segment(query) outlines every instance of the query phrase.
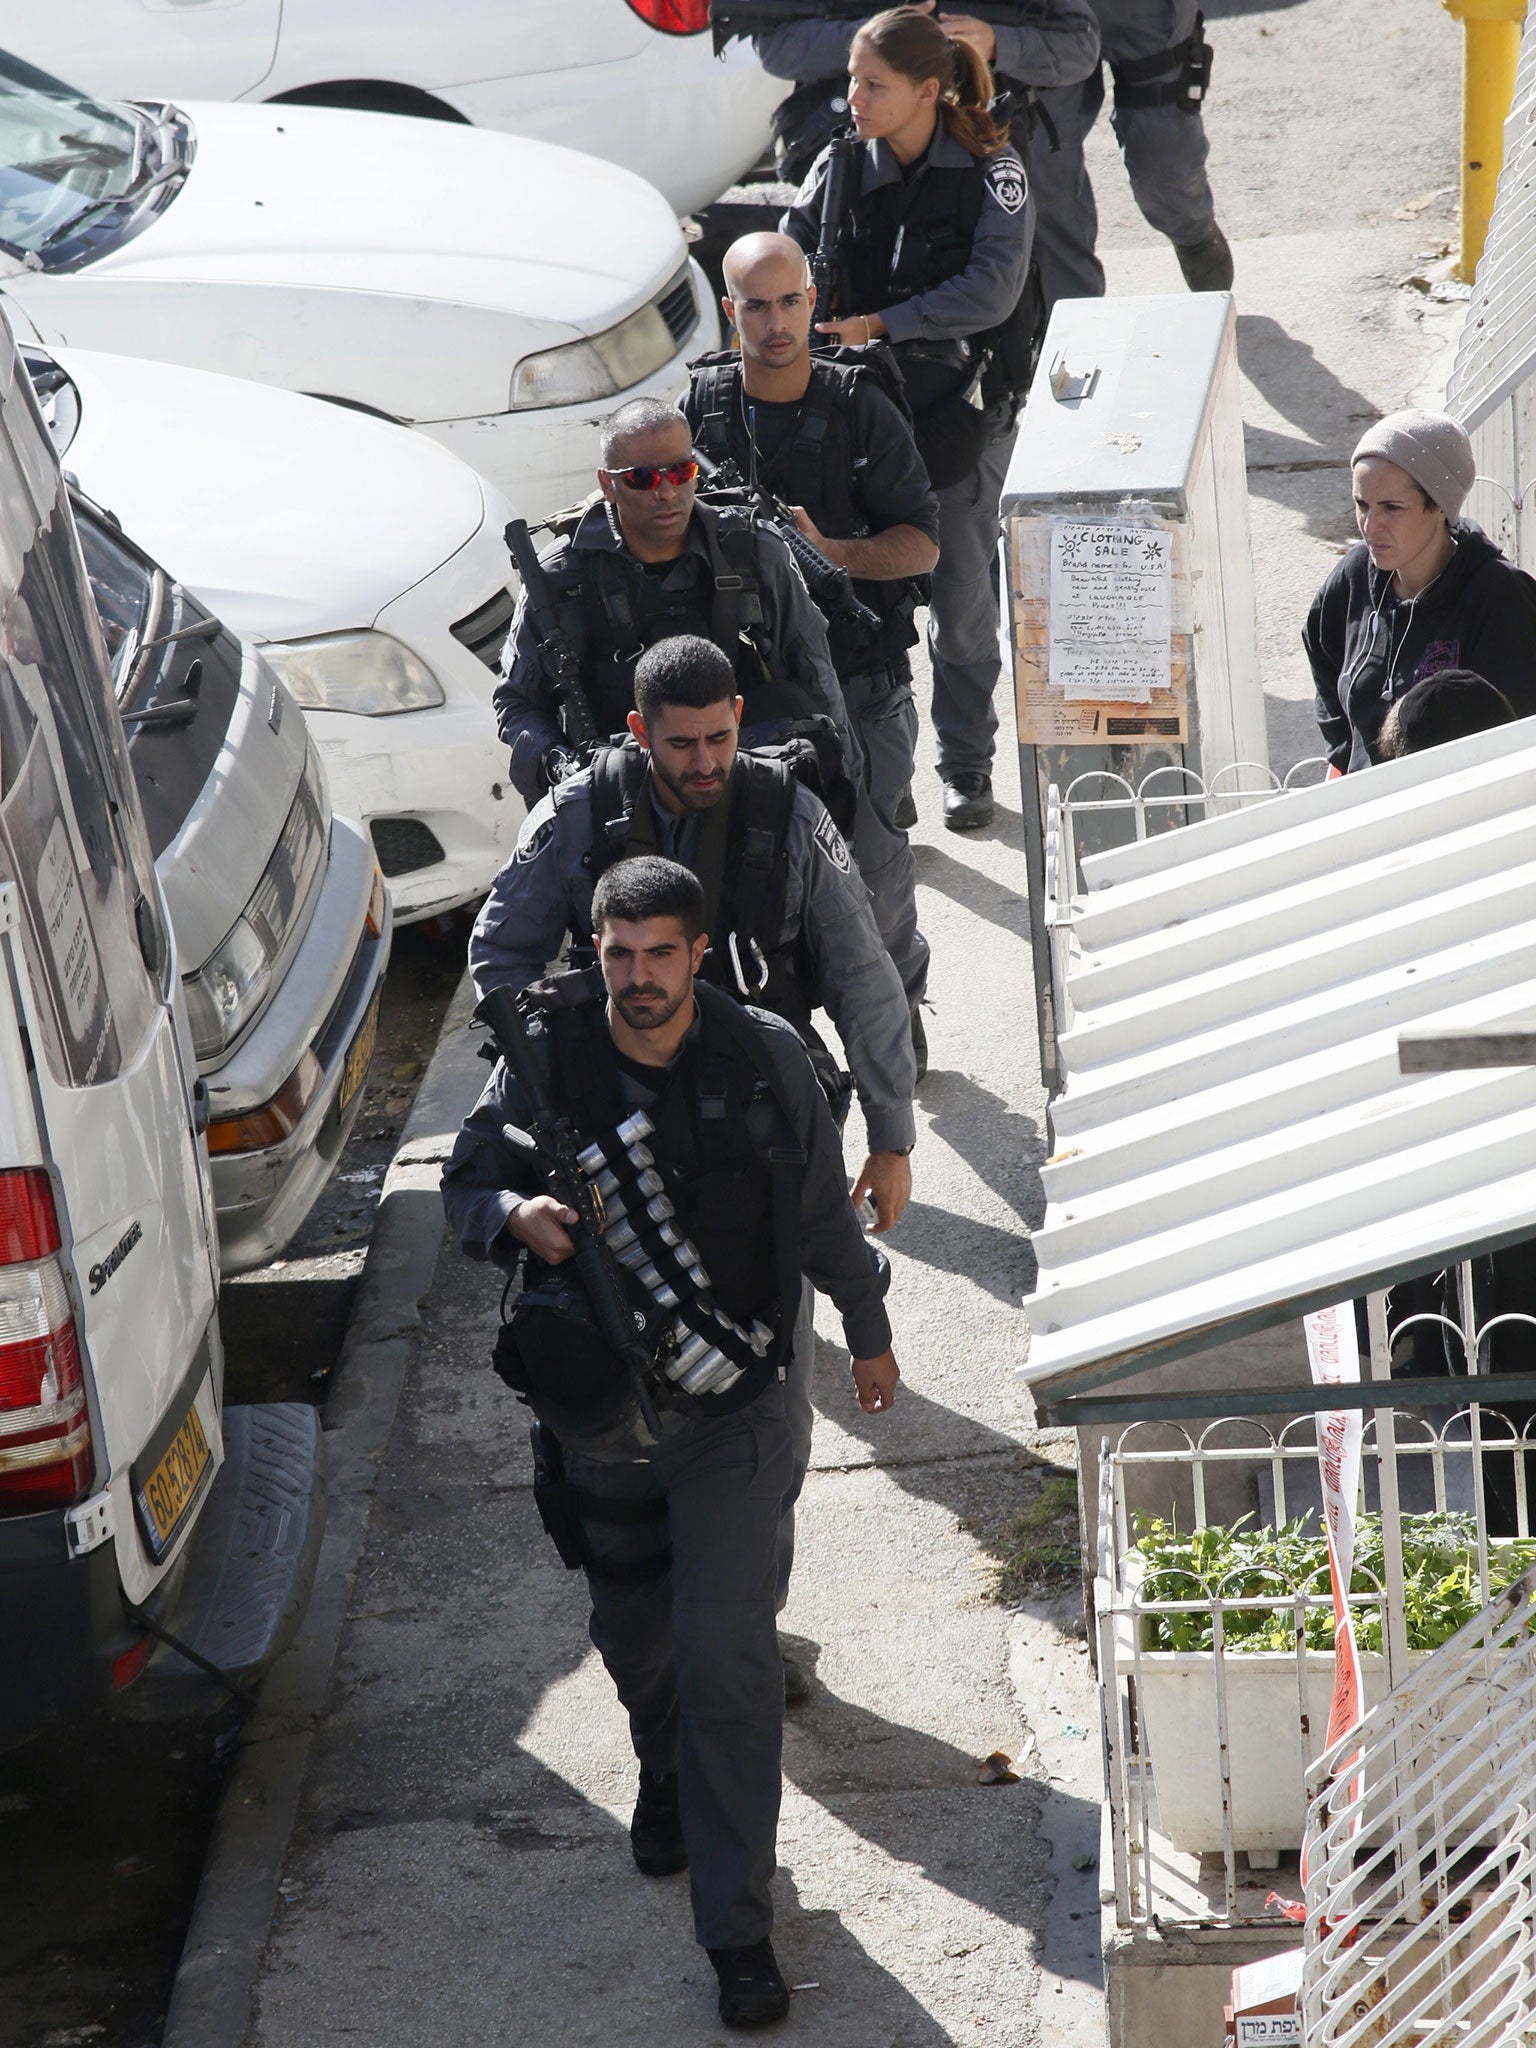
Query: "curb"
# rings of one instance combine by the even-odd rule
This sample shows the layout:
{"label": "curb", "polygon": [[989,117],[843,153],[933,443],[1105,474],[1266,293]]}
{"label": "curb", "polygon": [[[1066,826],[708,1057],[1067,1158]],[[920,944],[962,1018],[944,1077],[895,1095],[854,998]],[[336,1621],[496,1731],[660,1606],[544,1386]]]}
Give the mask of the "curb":
{"label": "curb", "polygon": [[295,1822],[314,1731],[321,1717],[385,1454],[421,1320],[419,1308],[435,1279],[444,1230],[439,1169],[483,1084],[485,1070],[468,1025],[475,994],[467,971],[454,994],[383,1187],[377,1219],[338,1365],[326,1419],[328,1516],[311,1600],[294,1642],[269,1672],[245,1727],[222,1793],[168,2009],[160,2048],[242,2048],[249,2024],[255,1987],[274,1912],[281,1866]]}

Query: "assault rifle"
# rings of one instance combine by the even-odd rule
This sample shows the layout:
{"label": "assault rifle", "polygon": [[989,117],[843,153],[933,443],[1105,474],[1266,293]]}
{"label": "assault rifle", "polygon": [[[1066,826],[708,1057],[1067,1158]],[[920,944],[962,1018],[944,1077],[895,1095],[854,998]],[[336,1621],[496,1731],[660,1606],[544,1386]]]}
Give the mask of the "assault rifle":
{"label": "assault rifle", "polygon": [[841,622],[866,632],[879,632],[882,622],[881,617],[858,598],[848,570],[831,562],[800,530],[788,505],[757,479],[755,459],[745,480],[733,460],[715,463],[700,454],[696,455],[705,481],[700,500],[710,506],[743,508],[751,513],[756,526],[779,537],[794,559],[812,599],[829,623]]}
{"label": "assault rifle", "polygon": [[748,38],[798,20],[827,19],[862,21],[870,17],[870,0],[711,0],[709,11],[715,54],[720,56],[732,40]]}
{"label": "assault rifle", "polygon": [[838,245],[852,193],[857,137],[843,134],[833,137],[821,197],[821,210],[817,246],[810,263],[811,280],[816,292],[816,316],[824,321],[838,316],[841,280],[838,263]]}
{"label": "assault rifle", "polygon": [[603,1238],[602,1210],[596,1190],[579,1168],[577,1138],[569,1118],[558,1112],[549,1091],[543,1050],[536,1041],[542,1034],[524,1000],[508,988],[497,988],[483,996],[474,1015],[489,1031],[528,1108],[528,1132],[547,1171],[549,1191],[579,1218],[568,1230],[574,1244],[573,1265],[600,1335],[622,1364],[629,1378],[641,1418],[653,1441],[660,1441],[661,1429],[650,1390],[653,1358],[643,1339],[619,1263]]}
{"label": "assault rifle", "polygon": [[[598,731],[581,679],[579,656],[560,625],[558,608],[547,577],[533,545],[527,520],[518,517],[507,524],[504,537],[523,586],[526,613],[539,644],[543,667],[554,695],[558,720],[569,750],[565,755],[565,774],[587,764],[603,737]],[[551,774],[551,781],[563,779],[561,775]]]}

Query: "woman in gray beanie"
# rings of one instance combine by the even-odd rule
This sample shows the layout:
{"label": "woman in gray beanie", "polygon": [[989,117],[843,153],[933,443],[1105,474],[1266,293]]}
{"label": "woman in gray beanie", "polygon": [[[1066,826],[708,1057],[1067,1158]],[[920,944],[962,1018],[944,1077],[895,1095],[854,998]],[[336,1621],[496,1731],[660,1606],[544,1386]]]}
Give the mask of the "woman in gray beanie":
{"label": "woman in gray beanie", "polygon": [[1316,715],[1333,770],[1344,773],[1378,761],[1381,730],[1391,704],[1418,681],[1447,669],[1470,669],[1496,686],[1520,717],[1536,714],[1536,582],[1509,562],[1479,528],[1459,516],[1476,474],[1471,444],[1461,427],[1446,415],[1410,409],[1387,416],[1361,438],[1352,458],[1353,500],[1361,540],[1332,571],[1313,602],[1303,636],[1316,690]]}

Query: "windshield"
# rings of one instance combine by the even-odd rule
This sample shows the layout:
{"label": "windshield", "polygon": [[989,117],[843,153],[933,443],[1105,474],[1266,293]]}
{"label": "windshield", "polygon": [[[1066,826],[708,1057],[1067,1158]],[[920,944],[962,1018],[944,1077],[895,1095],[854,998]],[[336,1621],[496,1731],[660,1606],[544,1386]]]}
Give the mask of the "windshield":
{"label": "windshield", "polygon": [[7,54],[0,54],[0,240],[21,251],[39,252],[75,222],[124,196],[134,184],[141,124],[128,110],[94,101]]}
{"label": "windshield", "polygon": [[77,531],[112,670],[115,693],[121,702],[136,649],[151,635],[155,577],[145,563],[119,541],[108,526],[77,503],[75,507]]}

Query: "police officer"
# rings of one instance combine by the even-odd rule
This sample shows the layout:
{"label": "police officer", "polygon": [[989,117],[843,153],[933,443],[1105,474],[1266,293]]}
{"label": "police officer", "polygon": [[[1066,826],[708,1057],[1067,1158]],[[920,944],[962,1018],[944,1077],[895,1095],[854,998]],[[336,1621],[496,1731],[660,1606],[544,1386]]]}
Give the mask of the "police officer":
{"label": "police officer", "polygon": [[[1205,169],[1208,147],[1201,109],[1211,62],[1197,0],[1092,0],[1114,86],[1112,123],[1138,207],[1149,224],[1172,242],[1187,285],[1194,291],[1230,290],[1234,273],[1230,248],[1216,218],[1215,203]],[[1064,84],[1042,95],[1040,104],[1059,137],[1056,151],[1037,151],[1031,159],[1037,213],[1036,255],[1047,306],[1058,298],[1102,295],[1105,277],[1096,255],[1097,213],[1083,146],[1104,102],[1103,68],[1098,63],[1080,83]]]}
{"label": "police officer", "polygon": [[[693,979],[704,955],[703,890],[687,870],[653,855],[610,868],[593,894],[593,924],[603,986],[583,1003],[564,990],[546,1014],[553,1090],[583,1136],[601,1137],[639,1109],[651,1120],[647,1145],[673,1205],[674,1226],[702,1257],[714,1306],[776,1339],[730,1389],[690,1400],[644,1457],[603,1461],[565,1449],[561,1484],[546,1467],[542,1509],[561,1530],[561,1557],[587,1568],[593,1637],[627,1712],[641,1774],[630,1834],[635,1865],[648,1876],[689,1868],[695,1929],[718,1975],[720,2018],[737,2028],[783,2019],[790,1999],[770,1941],[784,1689],[774,1626],[775,1549],[792,1456],[780,1372],[803,1274],[840,1309],[860,1406],[873,1415],[890,1407],[899,1375],[882,1298],[889,1273],[854,1219],[832,1119],[795,1033],[764,1013],[745,1011]],[[531,1106],[499,1064],[444,1170],[444,1204],[466,1252],[511,1270],[527,1256],[524,1292],[510,1327],[573,1311],[558,1284],[569,1270],[575,1214],[552,1195],[525,1132]]]}
{"label": "police officer", "polygon": [[[1041,140],[1034,109],[1037,96],[1050,88],[1074,87],[1097,69],[1100,32],[1089,0],[975,0],[954,11],[919,0],[952,38],[970,42],[991,69],[998,91],[1011,94],[1012,139],[1022,155]],[[798,184],[834,130],[848,122],[847,67],[857,18],[827,19],[817,0],[758,0],[751,16],[782,15],[782,23],[756,30],[750,40],[769,75],[796,82],[794,91],[774,114],[780,174]],[[728,25],[731,11],[728,1],[714,10]]]}
{"label": "police officer", "polygon": [[[634,665],[646,645],[679,632],[698,633],[716,642],[733,662],[750,727],[760,729],[822,715],[835,724],[851,780],[859,763],[828,649],[825,626],[781,540],[756,528],[747,514],[714,510],[694,503],[698,470],[687,425],[675,408],[658,399],[640,397],[619,408],[605,426],[598,482],[602,499],[587,508],[569,539],[561,539],[539,557],[557,601],[563,639],[578,655],[581,682],[600,733],[622,732],[633,701]],[[524,599],[513,616],[494,700],[500,735],[511,751],[511,780],[528,801],[535,801],[567,765],[550,672],[553,650],[542,648]]]}
{"label": "police officer", "polygon": [[741,349],[696,361],[684,407],[697,447],[714,461],[732,460],[741,476],[754,475],[793,508],[798,526],[821,552],[855,577],[857,596],[883,619],[878,633],[832,621],[828,639],[863,761],[851,847],[872,899],[877,924],[906,989],[916,1035],[930,952],[917,924],[914,859],[897,811],[912,779],[918,722],[906,649],[916,640],[917,579],[937,562],[938,508],[904,413],[885,387],[882,369],[899,392],[900,374],[884,348],[813,356],[808,348],[815,297],[803,251],[787,235],[755,234],[740,239],[724,256],[725,314],[737,332]]}
{"label": "police officer", "polygon": [[[564,780],[535,808],[475,924],[469,958],[477,988],[525,987],[542,973],[568,932],[579,941],[591,930],[593,884],[613,862],[651,850],[687,865],[703,882],[712,941],[701,971],[707,980],[780,1015],[823,1051],[810,1029],[812,1005],[825,1007],[838,1032],[861,1099],[869,1150],[854,1184],[853,1201],[872,1200],[877,1235],[895,1226],[910,1199],[915,1071],[904,993],[874,924],[868,894],[832,821],[818,799],[780,763],[736,749],[740,704],[728,663],[713,644],[685,636],[654,645],[637,665],[631,744],[599,752],[591,767]],[[811,1448],[813,1341],[807,1301],[785,1392],[795,1455],[781,1541],[778,1600],[786,1599],[794,1550],[794,1509]]]}
{"label": "police officer", "polygon": [[[929,630],[933,677],[932,707],[947,827],[958,831],[984,826],[993,818],[991,767],[997,721],[992,701],[999,673],[997,609],[991,581],[1002,483],[1011,449],[1019,392],[1002,391],[981,411],[971,401],[974,388],[987,397],[991,366],[1007,354],[1008,325],[1019,312],[1030,257],[1031,213],[1023,163],[990,113],[991,75],[973,43],[949,37],[929,12],[897,7],[860,26],[850,52],[850,104],[860,141],[851,200],[838,243],[839,301],[816,330],[847,343],[889,337],[903,363],[923,453],[939,489],[940,559],[932,579]],[[817,245],[830,150],[818,159],[782,224],[804,250]],[[954,464],[954,481],[941,481],[938,457]]]}

